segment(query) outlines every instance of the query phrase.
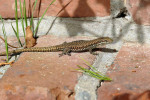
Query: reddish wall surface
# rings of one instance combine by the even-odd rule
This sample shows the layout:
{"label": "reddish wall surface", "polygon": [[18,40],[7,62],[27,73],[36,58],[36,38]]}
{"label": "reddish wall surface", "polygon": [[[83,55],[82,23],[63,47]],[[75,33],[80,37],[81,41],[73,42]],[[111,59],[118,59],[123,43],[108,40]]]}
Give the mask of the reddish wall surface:
{"label": "reddish wall surface", "polygon": [[[55,16],[59,13],[58,17],[59,16],[64,17],[88,17],[101,16],[101,17],[105,16],[109,16],[110,14],[110,0],[56,0],[56,1],[48,10],[46,14],[46,16]],[[15,8],[15,0],[0,0],[0,15],[4,18],[14,18],[15,14],[14,12]],[[51,2],[53,0],[38,0],[37,6],[36,8],[36,12],[34,14],[35,17],[37,17],[39,12],[40,17]],[[26,0],[27,12],[28,10],[28,17],[30,14],[29,9],[31,9],[35,0]],[[18,4],[18,11],[20,11],[19,8],[19,1]],[[62,8],[63,10],[60,13],[60,11]],[[30,3],[28,2],[31,1]],[[23,3],[23,0],[22,1]],[[41,10],[38,10],[39,9]]]}
{"label": "reddish wall surface", "polygon": [[139,24],[146,25],[150,25],[150,0],[128,0],[127,5],[128,9],[132,16],[135,22]]}
{"label": "reddish wall surface", "polygon": [[[56,1],[48,10],[46,14],[46,16],[56,16],[58,13],[58,16],[63,17],[91,17],[100,16],[98,17],[110,16],[110,0],[56,0]],[[134,21],[139,24],[146,25],[150,25],[150,0],[124,0],[126,1],[126,5],[129,11],[132,16]],[[14,18],[15,16],[15,11],[14,13],[15,7],[15,0],[0,0],[0,15],[4,18]],[[53,0],[38,0],[37,6],[35,11],[34,13],[34,17],[38,17],[38,15],[41,16],[44,12],[45,10],[51,2]],[[35,0],[26,0],[27,14],[28,18],[31,14],[31,13],[29,9],[32,9]],[[19,1],[18,4],[18,11],[20,12],[19,5]],[[22,2],[24,1],[22,0],[21,0]],[[118,6],[117,4],[116,6]],[[18,14],[20,15],[20,13]]]}

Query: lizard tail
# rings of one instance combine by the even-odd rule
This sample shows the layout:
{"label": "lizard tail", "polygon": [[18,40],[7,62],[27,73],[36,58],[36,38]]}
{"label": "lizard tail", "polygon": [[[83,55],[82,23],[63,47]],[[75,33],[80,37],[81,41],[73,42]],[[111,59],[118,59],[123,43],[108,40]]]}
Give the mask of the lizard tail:
{"label": "lizard tail", "polygon": [[[14,50],[10,51],[8,51],[8,55],[12,55],[14,51],[15,53],[15,50]],[[1,54],[0,52],[0,56],[6,56],[6,52],[2,52]]]}
{"label": "lizard tail", "polygon": [[[8,51],[8,55],[16,54],[19,53],[23,52],[23,49],[18,49],[16,50]],[[1,54],[0,52],[0,56],[6,56],[6,52],[2,52]]]}
{"label": "lizard tail", "polygon": [[[20,49],[9,51],[8,50],[8,55],[16,54],[24,52],[51,52],[60,51],[56,48],[58,47],[53,46],[55,47],[38,47],[28,48]],[[0,56],[6,56],[6,52],[2,52],[1,54],[0,52]]]}

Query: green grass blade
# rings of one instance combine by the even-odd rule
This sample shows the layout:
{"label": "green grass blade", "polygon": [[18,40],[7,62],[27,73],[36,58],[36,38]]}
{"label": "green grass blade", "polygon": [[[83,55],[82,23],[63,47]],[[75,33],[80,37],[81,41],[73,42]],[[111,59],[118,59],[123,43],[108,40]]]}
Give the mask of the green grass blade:
{"label": "green grass blade", "polygon": [[30,26],[32,26],[33,22],[33,15],[37,2],[37,0],[35,0],[35,1],[32,13],[31,17]]}
{"label": "green grass blade", "polygon": [[37,25],[33,33],[34,35],[35,36],[40,23],[42,20],[48,9],[56,0],[53,0],[49,5],[45,11],[44,12],[37,24]]}
{"label": "green grass blade", "polygon": [[22,29],[24,34],[24,38],[25,40],[25,35],[24,22],[22,10],[21,0],[19,1],[20,3],[20,7],[21,19]]}
{"label": "green grass blade", "polygon": [[37,0],[35,0],[33,11],[34,12],[37,2]]}
{"label": "green grass blade", "polygon": [[22,48],[22,44],[19,38],[18,36],[17,38],[17,33],[15,29],[12,24],[11,22],[11,24],[12,28],[16,36],[18,41]]}
{"label": "green grass blade", "polygon": [[[17,32],[16,30],[16,36],[18,40],[19,41],[20,41],[19,36],[19,32],[18,23],[18,13],[17,8],[18,10],[17,4],[17,0],[15,0],[15,14],[16,24],[16,28]],[[22,48],[22,43],[20,42],[19,43]]]}
{"label": "green grass blade", "polygon": [[97,70],[89,63],[87,63],[89,62],[84,59],[85,58],[80,57],[86,64],[92,68],[92,70]]}
{"label": "green grass blade", "polygon": [[110,81],[112,80],[108,77],[104,75],[97,70],[95,69],[97,68],[95,68],[84,59],[81,57],[80,57],[85,63],[86,64],[92,69],[90,70],[86,69],[86,68],[79,66],[81,65],[76,65],[80,68],[76,70],[82,72],[83,72],[83,73],[95,78],[102,80],[105,80]]}
{"label": "green grass blade", "polygon": [[6,51],[7,61],[8,63],[8,58],[9,60],[8,55],[8,49],[7,38],[5,28],[3,20],[1,16],[0,17],[0,18],[3,24],[2,29],[5,41],[5,47]]}
{"label": "green grass blade", "polygon": [[17,37],[19,37],[19,33],[18,35],[19,32],[18,25],[18,13],[17,8],[18,10],[17,4],[17,0],[15,0],[15,13],[16,25],[17,33]]}
{"label": "green grass blade", "polygon": [[[85,68],[82,67],[78,65],[78,66],[80,69],[81,70],[85,73],[89,75],[94,77],[98,76],[100,75],[98,75],[94,72]],[[103,77],[103,76],[102,75],[102,77]]]}
{"label": "green grass blade", "polygon": [[101,75],[97,73],[82,67],[78,65],[76,65],[80,68],[78,69],[77,70],[84,73],[85,74],[98,79],[103,80],[111,81],[111,79],[110,78],[103,75]]}
{"label": "green grass blade", "polygon": [[26,4],[25,0],[24,0],[23,5],[23,13],[25,22],[26,28],[28,25],[27,21],[26,8]]}
{"label": "green grass blade", "polygon": [[17,38],[17,33],[12,24],[11,22],[11,24],[12,28]]}

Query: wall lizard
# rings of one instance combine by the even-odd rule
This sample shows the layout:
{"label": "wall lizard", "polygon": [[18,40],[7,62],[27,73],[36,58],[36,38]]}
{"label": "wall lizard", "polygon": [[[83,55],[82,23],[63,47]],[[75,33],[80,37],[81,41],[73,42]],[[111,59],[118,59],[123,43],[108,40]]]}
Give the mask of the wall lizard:
{"label": "wall lizard", "polygon": [[[80,40],[69,42],[65,42],[61,44],[53,46],[47,47],[34,47],[30,48],[18,49],[10,51],[8,51],[8,54],[11,55],[20,53],[25,52],[53,52],[62,51],[61,55],[60,53],[59,56],[68,55],[70,56],[71,54],[71,52],[77,52],[89,50],[90,53],[96,55],[96,53],[92,52],[93,49],[100,45],[111,43],[114,41],[111,38],[107,37],[99,37],[99,38],[92,40]],[[0,52],[0,56],[6,56],[6,52],[2,52],[1,54]]]}

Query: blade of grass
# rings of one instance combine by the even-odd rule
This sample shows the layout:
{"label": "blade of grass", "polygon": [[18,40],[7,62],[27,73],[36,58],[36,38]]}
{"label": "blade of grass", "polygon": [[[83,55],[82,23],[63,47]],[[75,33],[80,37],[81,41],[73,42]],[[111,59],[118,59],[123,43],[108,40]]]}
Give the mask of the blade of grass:
{"label": "blade of grass", "polygon": [[21,0],[19,1],[20,3],[20,7],[21,19],[22,29],[24,34],[24,38],[25,40],[25,35],[24,22],[22,10]]}
{"label": "blade of grass", "polygon": [[101,73],[95,69],[92,65],[87,62],[89,61],[87,61],[80,56],[81,59],[89,66],[90,66],[91,69],[102,75],[102,73]]}
{"label": "blade of grass", "polygon": [[21,40],[20,42],[20,40],[18,36],[17,38],[17,33],[12,24],[11,22],[11,24],[12,28],[16,36],[19,43],[19,45],[20,43],[22,48]]}
{"label": "blade of grass", "polygon": [[24,0],[23,5],[23,13],[25,22],[26,28],[28,26],[26,13],[26,4],[25,0]]}
{"label": "blade of grass", "polygon": [[33,15],[37,2],[37,0],[35,0],[33,9],[31,17],[30,26],[34,26],[32,25],[33,23]]}
{"label": "blade of grass", "polygon": [[96,67],[95,69],[91,64],[87,63],[89,62],[87,61],[81,57],[80,57],[85,63],[86,64],[92,69],[90,70],[86,69],[78,65],[79,68],[81,68],[77,70],[82,70],[83,72],[84,73],[92,77],[94,77],[98,79],[105,80],[109,80],[110,82],[111,79],[105,75],[104,75],[100,72],[97,70],[96,71]]}
{"label": "blade of grass", "polygon": [[[18,24],[18,13],[17,8],[18,10],[17,4],[17,0],[15,0],[15,14],[16,24],[16,28],[17,32],[16,30],[16,36],[18,40],[19,41],[20,41],[19,37],[19,33]],[[22,43],[20,42],[19,43],[22,48]]]}
{"label": "blade of grass", "polygon": [[87,61],[83,58],[80,56],[81,59],[89,66],[94,69],[95,69],[92,65],[87,62],[89,61]]}
{"label": "blade of grass", "polygon": [[80,65],[76,65],[81,69],[77,69],[78,71],[83,72],[83,73],[95,78],[102,80],[112,81],[111,80],[110,78],[103,75],[101,75],[97,73],[82,67]]}
{"label": "blade of grass", "polygon": [[[103,76],[101,76],[98,74],[92,71],[82,67],[78,65],[78,66],[84,73],[89,75],[93,77],[101,78],[103,78]],[[100,76],[101,77],[99,77],[99,76]]]}
{"label": "blade of grass", "polygon": [[3,24],[2,29],[5,41],[5,47],[6,51],[7,61],[8,63],[8,58],[9,60],[8,55],[8,49],[7,38],[5,28],[3,20],[1,16],[0,17],[0,18]]}
{"label": "blade of grass", "polygon": [[[15,0],[15,13],[16,25],[17,32],[18,34],[19,33],[18,26],[18,13],[17,8],[18,10],[17,5],[17,0]],[[17,38],[19,35],[17,34]]]}
{"label": "blade of grass", "polygon": [[40,23],[42,20],[48,9],[56,0],[53,0],[49,5],[45,11],[44,12],[37,24],[37,25],[33,33],[33,34],[36,38],[36,33]]}
{"label": "blade of grass", "polygon": [[91,69],[92,70],[101,75],[106,76],[104,75],[100,72],[97,70],[96,71],[96,67],[95,69],[90,63],[87,62],[89,61],[87,61],[81,57],[80,57]]}

